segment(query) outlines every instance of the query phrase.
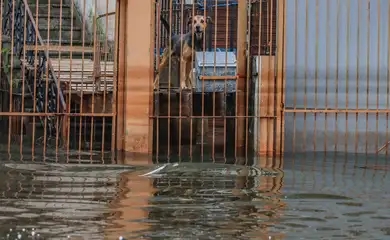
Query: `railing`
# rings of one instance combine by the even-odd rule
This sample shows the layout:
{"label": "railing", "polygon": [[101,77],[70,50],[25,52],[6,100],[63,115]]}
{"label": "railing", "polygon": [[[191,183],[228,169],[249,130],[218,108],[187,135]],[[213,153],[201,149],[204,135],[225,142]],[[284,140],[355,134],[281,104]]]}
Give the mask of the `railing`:
{"label": "railing", "polygon": [[[60,112],[65,110],[66,106],[62,92],[50,61],[48,51],[46,50],[38,50],[38,46],[44,44],[36,23],[26,0],[11,0],[3,6],[2,34],[11,38],[12,54],[20,60],[22,71],[22,86],[17,86],[24,94],[25,86],[34,99],[33,113],[44,113],[39,115],[41,123],[48,131],[48,136],[55,136],[61,124],[56,124],[57,118]],[[24,48],[28,45],[35,46],[34,50]],[[10,93],[12,96],[12,87],[10,87]]]}

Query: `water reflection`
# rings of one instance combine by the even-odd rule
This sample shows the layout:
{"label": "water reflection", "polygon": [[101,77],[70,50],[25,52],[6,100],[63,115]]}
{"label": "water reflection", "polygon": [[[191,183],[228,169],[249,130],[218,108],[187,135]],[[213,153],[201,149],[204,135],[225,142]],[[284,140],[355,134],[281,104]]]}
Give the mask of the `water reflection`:
{"label": "water reflection", "polygon": [[[127,229],[132,229],[125,236],[136,239],[142,236],[151,239],[187,239],[196,237],[200,239],[247,239],[251,234],[256,237],[267,236],[267,226],[277,219],[280,210],[284,204],[279,198],[273,183],[278,182],[277,186],[282,186],[281,182],[280,171],[263,170],[258,168],[218,164],[192,163],[172,163],[166,167],[158,166],[151,170],[152,174],[142,178],[133,173],[122,173],[121,185],[129,189],[116,204],[116,210],[122,213],[121,220],[117,221],[118,225],[122,225],[123,232]],[[114,234],[119,230],[115,229]]]}
{"label": "water reflection", "polygon": [[35,229],[42,239],[60,239],[64,238],[79,239],[119,239],[120,235],[128,239],[302,239],[387,239],[390,235],[390,229],[386,224],[390,218],[390,206],[387,200],[390,196],[389,178],[386,158],[368,159],[362,156],[330,155],[317,155],[286,156],[282,159],[252,159],[250,165],[230,164],[225,162],[175,160],[154,162],[150,159],[141,157],[125,159],[125,164],[99,164],[101,158],[81,164],[72,160],[46,158],[45,161],[33,161],[1,160],[0,167],[0,238],[4,240],[12,227],[13,232]]}

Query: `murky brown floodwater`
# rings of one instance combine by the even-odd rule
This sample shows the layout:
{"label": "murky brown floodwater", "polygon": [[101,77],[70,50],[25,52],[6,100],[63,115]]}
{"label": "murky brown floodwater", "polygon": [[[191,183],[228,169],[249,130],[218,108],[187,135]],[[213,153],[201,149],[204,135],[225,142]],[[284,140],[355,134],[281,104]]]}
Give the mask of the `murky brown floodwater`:
{"label": "murky brown floodwater", "polygon": [[[98,160],[92,165],[85,161],[81,164],[75,160],[70,163],[56,162],[48,157],[45,164],[38,159],[9,160],[5,154],[0,162],[0,239],[21,239],[51,239],[119,239],[120,235],[127,239],[390,239],[390,174],[388,174],[385,159],[368,159],[361,157],[335,157],[329,153],[327,158],[318,156],[297,156],[284,159],[283,169],[271,168],[280,165],[280,161],[276,163],[265,159],[256,159],[253,168],[229,164],[214,164],[206,161],[193,163],[184,160],[180,163],[162,164],[152,164],[147,159],[125,160],[129,165],[100,165]],[[377,165],[376,170],[363,167]]]}

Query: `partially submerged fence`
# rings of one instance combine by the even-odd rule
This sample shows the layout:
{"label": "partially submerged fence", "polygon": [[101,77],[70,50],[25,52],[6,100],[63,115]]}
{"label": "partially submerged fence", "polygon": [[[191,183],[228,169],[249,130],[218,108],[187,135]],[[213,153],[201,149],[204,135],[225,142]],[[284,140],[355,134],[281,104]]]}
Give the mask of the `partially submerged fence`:
{"label": "partially submerged fence", "polygon": [[[116,106],[114,99],[116,91],[115,50],[115,38],[109,39],[108,17],[112,15],[107,11],[103,11],[108,14],[105,22],[98,13],[96,4],[89,8],[93,14],[88,18],[86,1],[66,0],[37,1],[33,0],[10,0],[1,4],[1,35],[2,51],[1,58],[2,94],[8,96],[7,101],[2,101],[2,124],[8,127],[0,129],[7,137],[2,139],[9,151],[16,152],[17,148],[22,153],[30,150],[34,156],[36,148],[45,153],[49,150],[69,152],[74,149],[80,151],[102,151],[114,149],[111,134],[115,135],[116,131],[111,131],[114,127]],[[108,11],[108,0],[106,6],[101,8]]]}
{"label": "partially submerged fence", "polygon": [[[1,108],[0,131],[7,137],[2,139],[10,150],[16,140],[22,153],[27,143],[34,149],[40,145],[45,153],[49,147],[59,151],[115,152],[122,151],[147,153],[162,156],[178,155],[184,157],[207,156],[218,158],[257,155],[280,155],[286,152],[325,151],[340,151],[388,154],[389,72],[389,31],[384,23],[389,20],[390,3],[377,0],[332,0],[324,1],[292,0],[258,0],[138,1],[112,0],[91,2],[86,0],[12,0],[2,4],[1,62],[2,66],[0,90]],[[176,38],[175,34],[184,35],[188,33],[187,38]]]}

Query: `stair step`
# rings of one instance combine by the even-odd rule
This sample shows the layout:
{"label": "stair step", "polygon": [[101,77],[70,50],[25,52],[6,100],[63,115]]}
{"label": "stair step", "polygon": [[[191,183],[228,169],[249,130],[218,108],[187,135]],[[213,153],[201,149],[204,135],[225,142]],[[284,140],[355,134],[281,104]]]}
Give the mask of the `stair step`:
{"label": "stair step", "polygon": [[[62,40],[69,40],[69,42],[72,38],[73,40],[77,40],[82,38],[82,32],[80,27],[73,27],[73,30],[71,27],[63,26],[62,25],[61,31],[60,31],[59,27],[49,29],[47,26],[40,26],[39,29],[42,39],[47,39],[49,35],[48,36],[48,30],[50,30],[49,34],[50,34],[50,40],[53,39],[59,40],[60,36]],[[61,36],[60,35],[61,32]]]}
{"label": "stair step", "polygon": [[[63,15],[60,19],[60,16],[59,15],[50,17],[50,26],[59,28],[60,24],[63,28],[65,26],[70,27],[72,24],[72,19],[70,14],[68,15]],[[38,17],[38,26],[45,26],[47,27],[49,23],[49,16],[46,14],[39,14]],[[81,27],[78,23],[76,16],[73,16],[73,26],[80,26],[82,29],[82,24]],[[36,15],[34,14],[33,13],[34,21],[36,20]]]}
{"label": "stair step", "polygon": [[[83,44],[83,43],[82,39],[75,39],[72,41],[69,40],[71,39],[65,39],[61,41],[61,45],[71,45],[71,42],[73,46],[82,46]],[[93,45],[86,37],[84,41],[84,46],[87,47],[92,47]],[[50,42],[50,44],[60,45],[60,41],[57,39],[51,39]],[[47,39],[43,39],[43,43],[45,44],[47,43]]]}
{"label": "stair step", "polygon": [[[65,4],[56,4],[41,4],[41,2],[38,6],[38,11],[39,15],[44,14],[46,14],[46,16],[49,12],[49,7],[50,9],[50,14],[52,17],[56,17],[57,15],[59,18],[62,10],[62,15],[70,16],[71,14],[71,5]],[[36,5],[34,4],[30,5],[29,4],[32,13],[35,14],[36,14]],[[74,16],[76,13],[74,10],[73,12]]]}
{"label": "stair step", "polygon": [[[65,0],[39,0],[39,4],[49,4],[50,1],[50,4],[65,4],[69,1]],[[36,4],[36,0],[28,0],[29,5],[32,4]]]}

